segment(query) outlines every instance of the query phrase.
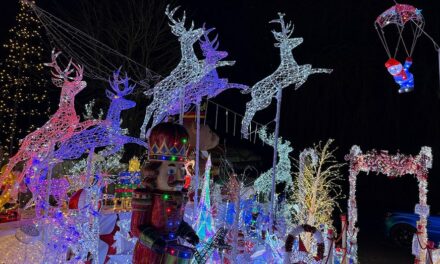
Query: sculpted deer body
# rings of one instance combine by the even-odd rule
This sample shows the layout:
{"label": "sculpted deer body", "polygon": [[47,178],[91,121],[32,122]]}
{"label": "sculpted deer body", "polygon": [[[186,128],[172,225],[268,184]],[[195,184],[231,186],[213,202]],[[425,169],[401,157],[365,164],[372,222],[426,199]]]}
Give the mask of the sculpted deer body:
{"label": "sculpted deer body", "polygon": [[[153,89],[153,100],[147,108],[143,124],[141,128],[141,138],[146,137],[146,127],[152,115],[154,114],[152,127],[161,122],[172,109],[172,103],[181,93],[181,89],[185,89],[186,86],[197,83],[208,73],[217,67],[225,66],[234,64],[234,62],[224,61],[211,65],[203,60],[200,62],[194,52],[193,44],[203,35],[203,29],[194,29],[194,23],[187,31],[185,24],[186,16],[184,12],[182,20],[175,20],[173,16],[178,7],[170,11],[168,5],[165,13],[173,24],[171,25],[172,33],[179,37],[181,48],[182,57],[180,62],[170,75],[158,83]],[[150,95],[148,92],[144,94]]]}
{"label": "sculpted deer body", "polygon": [[[113,73],[113,80],[109,81],[111,90],[106,90],[107,97],[112,101],[108,111],[105,121],[101,124],[88,130],[85,130],[75,135],[65,142],[55,151],[54,156],[55,160],[76,159],[80,157],[88,151],[92,152],[99,147],[105,147],[107,148],[99,153],[103,157],[108,156],[120,150],[126,143],[134,143],[147,148],[147,144],[143,141],[137,138],[127,136],[122,134],[122,130],[120,127],[120,115],[123,110],[133,108],[136,104],[135,102],[125,99],[124,97],[132,92],[135,86],[129,86],[129,79],[127,76],[123,79],[119,79],[119,70]],[[122,90],[118,87],[122,84],[124,86]]]}
{"label": "sculpted deer body", "polygon": [[[280,183],[284,182],[286,191],[292,188],[293,186],[291,171],[291,163],[289,155],[293,150],[289,141],[278,138],[277,152],[278,156],[278,162],[276,165],[276,173],[277,171],[276,183]],[[258,193],[263,194],[267,197],[269,196],[271,191],[271,187],[272,169],[270,169],[263,173],[256,179],[254,183],[254,187]],[[273,147],[274,145],[274,134],[267,135],[266,127],[262,127],[258,132],[258,137],[266,144]]]}
{"label": "sculpted deer body", "polygon": [[[185,111],[187,111],[191,104],[199,104],[204,96],[211,98],[216,96],[225,90],[232,88],[245,90],[250,88],[246,85],[234,83],[228,83],[228,78],[219,78],[216,68],[215,68],[210,71],[197,83],[188,85],[185,87],[184,98]],[[203,38],[199,41],[205,60],[205,65],[210,69],[213,67],[229,54],[225,51],[217,51],[219,44],[217,41],[218,35],[211,41],[207,35],[215,29],[213,28],[206,30],[204,28]],[[174,115],[179,113],[180,103],[178,98],[176,98],[172,104],[172,108],[168,113],[168,115]]]}
{"label": "sculpted deer body", "polygon": [[306,82],[309,75],[319,73],[331,73],[332,70],[328,69],[312,68],[311,64],[302,65],[298,65],[293,56],[292,50],[303,42],[303,38],[289,38],[293,32],[293,25],[289,22],[286,26],[283,19],[284,14],[279,13],[280,19],[270,21],[270,23],[280,23],[282,28],[281,32],[272,31],[276,40],[279,42],[274,45],[280,48],[280,52],[281,62],[278,68],[273,73],[257,83],[248,90],[243,92],[244,93],[250,92],[252,96],[252,100],[247,103],[245,116],[242,121],[241,134],[242,132],[243,137],[248,138],[248,130],[251,122],[256,112],[261,110],[269,106],[278,89],[283,89],[295,83],[295,89],[297,89]]}
{"label": "sculpted deer body", "polygon": [[[55,72],[52,71],[54,85],[61,88],[60,100],[59,107],[55,114],[40,128],[31,133],[25,137],[18,151],[10,160],[5,171],[0,178],[0,182],[3,182],[7,176],[20,161],[27,161],[17,180],[16,189],[29,169],[32,165],[32,161],[35,157],[40,160],[48,157],[56,145],[64,141],[72,136],[76,132],[89,127],[98,123],[98,121],[92,120],[80,123],[74,107],[74,103],[75,95],[86,87],[86,82],[82,81],[83,75],[83,68],[75,64],[70,61],[68,66],[63,72],[57,64],[56,59],[60,53],[56,53],[52,52],[52,62],[45,64],[54,68]],[[72,64],[76,71],[76,77],[68,77],[75,70],[69,68]]]}

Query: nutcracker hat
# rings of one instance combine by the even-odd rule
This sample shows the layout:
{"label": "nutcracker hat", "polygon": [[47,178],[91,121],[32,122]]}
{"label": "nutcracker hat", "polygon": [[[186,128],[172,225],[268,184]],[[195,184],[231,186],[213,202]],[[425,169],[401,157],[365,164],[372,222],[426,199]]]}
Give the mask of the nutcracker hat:
{"label": "nutcracker hat", "polygon": [[184,127],[178,124],[170,123],[161,123],[156,126],[152,128],[151,133],[148,140],[149,144],[149,150],[148,156],[150,161],[166,161],[185,162],[187,158],[189,143],[188,137],[189,137],[188,133]]}

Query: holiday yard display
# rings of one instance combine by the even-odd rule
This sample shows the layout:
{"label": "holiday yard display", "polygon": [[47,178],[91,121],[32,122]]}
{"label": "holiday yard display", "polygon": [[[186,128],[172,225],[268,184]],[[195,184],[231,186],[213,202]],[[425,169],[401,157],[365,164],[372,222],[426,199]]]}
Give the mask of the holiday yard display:
{"label": "holiday yard display", "polygon": [[189,263],[194,253],[193,249],[179,243],[177,239],[180,237],[193,245],[197,245],[200,240],[190,225],[183,220],[186,195],[181,191],[184,184],[184,163],[186,159],[187,151],[188,134],[182,126],[170,123],[162,123],[152,128],[149,138],[149,160],[144,181],[145,188],[141,188],[134,191],[132,204],[133,210],[131,226],[131,231],[133,235],[139,238],[133,254],[133,263],[168,263],[172,261],[179,261],[179,263]]}
{"label": "holiday yard display", "polygon": [[429,211],[429,207],[427,200],[428,169],[432,168],[432,155],[430,147],[423,147],[417,156],[405,155],[399,153],[395,155],[389,155],[387,151],[373,151],[363,154],[361,150],[358,146],[353,146],[350,151],[350,154],[346,156],[346,160],[350,162],[349,173],[349,181],[350,187],[348,205],[348,227],[347,250],[346,254],[357,264],[357,234],[359,230],[356,226],[357,222],[356,179],[359,172],[375,172],[384,174],[391,178],[396,177],[400,177],[407,174],[412,174],[417,178],[419,194],[419,202],[415,207],[415,213],[419,215],[421,219],[417,222],[418,232],[415,236],[420,243],[417,250],[416,263],[425,263],[426,258],[427,232],[426,228]]}

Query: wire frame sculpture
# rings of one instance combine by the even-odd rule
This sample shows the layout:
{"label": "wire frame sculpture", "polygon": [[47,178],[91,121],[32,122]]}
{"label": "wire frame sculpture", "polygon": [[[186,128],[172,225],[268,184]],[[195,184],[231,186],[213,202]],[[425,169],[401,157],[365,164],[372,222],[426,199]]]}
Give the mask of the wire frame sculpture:
{"label": "wire frame sculpture", "polygon": [[[152,128],[163,120],[172,107],[173,100],[177,97],[182,101],[184,97],[185,87],[188,85],[197,83],[211,71],[218,67],[234,65],[235,61],[221,61],[211,65],[205,60],[199,61],[194,51],[193,45],[203,34],[202,28],[194,29],[194,22],[188,30],[185,27],[186,16],[184,12],[182,19],[175,20],[173,17],[178,7],[170,11],[168,5],[165,13],[172,23],[171,30],[174,35],[178,36],[181,47],[182,56],[181,60],[175,69],[165,78],[153,88],[153,100],[147,107],[143,124],[141,128],[141,138],[146,137],[146,128],[150,119],[153,116]],[[145,95],[151,95],[150,92],[146,92]]]}
{"label": "wire frame sculpture", "polygon": [[[184,102],[184,112],[189,110],[191,104],[200,104],[203,97],[212,98],[218,95],[224,91],[232,88],[244,90],[250,88],[246,85],[235,83],[229,83],[227,78],[220,78],[216,69],[214,68],[203,77],[198,83],[190,84],[185,87],[183,104]],[[203,35],[199,42],[202,51],[205,58],[206,66],[210,68],[216,65],[220,61],[228,56],[228,52],[217,50],[219,45],[217,34],[213,40],[210,40],[209,35],[216,28],[205,29],[205,25],[203,28]],[[175,115],[180,113],[181,103],[177,96],[172,104],[168,115]]]}
{"label": "wire frame sculpture", "polygon": [[309,75],[320,73],[332,73],[331,69],[313,68],[311,64],[302,65],[298,65],[293,56],[292,50],[303,42],[303,38],[291,38],[293,31],[293,25],[290,23],[285,23],[283,18],[284,14],[278,12],[279,18],[268,23],[278,23],[282,26],[280,32],[273,30],[272,31],[276,41],[275,46],[280,49],[281,62],[277,69],[273,73],[257,83],[248,90],[243,91],[243,93],[251,93],[252,100],[247,103],[245,115],[242,121],[241,132],[244,138],[248,138],[249,134],[248,130],[251,122],[256,112],[265,109],[270,105],[272,98],[276,96],[278,90],[281,90],[294,84],[296,90],[307,81]]}
{"label": "wire frame sculpture", "polygon": [[[23,180],[24,176],[31,167],[34,158],[41,160],[49,156],[56,144],[60,144],[69,138],[75,133],[82,130],[99,123],[99,120],[89,120],[80,123],[74,107],[74,100],[76,95],[86,87],[86,82],[82,80],[83,76],[83,68],[71,61],[63,71],[58,65],[56,60],[60,53],[52,50],[52,62],[44,64],[53,68],[52,74],[53,76],[52,81],[54,85],[61,88],[60,101],[58,109],[56,112],[43,126],[26,136],[22,142],[19,150],[10,160],[4,172],[0,178],[0,182],[4,182],[5,179],[18,163],[24,161],[26,162],[21,173],[18,177],[13,190],[13,194],[17,193],[19,183]],[[75,70],[75,75],[73,78],[71,75]]]}
{"label": "wire frame sculpture", "polygon": [[[291,171],[291,161],[289,155],[293,150],[290,142],[279,137],[278,140],[278,156],[276,184],[277,183],[285,182],[285,189],[292,188],[293,186]],[[265,195],[265,197],[268,197],[271,191],[272,183],[272,169],[270,169],[263,173],[256,179],[254,183],[254,187],[257,192]],[[274,134],[267,135],[266,127],[262,127],[258,132],[259,138],[266,144],[273,147],[274,143]]]}
{"label": "wire frame sculpture", "polygon": [[87,152],[94,152],[95,149],[99,147],[105,147],[105,149],[99,153],[100,156],[105,157],[113,154],[119,151],[126,143],[133,143],[147,148],[147,144],[140,139],[124,135],[120,126],[121,120],[120,115],[123,110],[129,109],[134,107],[136,103],[123,97],[134,91],[135,85],[129,85],[129,79],[127,75],[125,78],[119,78],[120,70],[118,70],[113,73],[113,80],[109,80],[110,88],[106,90],[107,97],[111,100],[111,103],[106,118],[101,124],[77,134],[62,144],[54,153],[54,158],[58,160],[77,159]]}
{"label": "wire frame sculpture", "polygon": [[[357,236],[358,232],[357,221],[358,220],[356,194],[356,180],[359,172],[373,172],[385,174],[389,177],[400,177],[408,174],[412,174],[417,178],[419,193],[419,202],[415,208],[415,213],[419,215],[419,221],[417,221],[419,235],[422,245],[427,245],[427,225],[429,213],[429,206],[427,202],[428,169],[432,168],[432,151],[430,147],[423,147],[417,156],[405,155],[399,153],[395,155],[389,155],[387,150],[378,152],[374,150],[363,154],[359,146],[354,145],[345,159],[350,162],[349,175],[349,182],[348,217],[347,243],[350,256],[357,262]],[[415,263],[425,263],[426,253],[426,249],[421,248],[416,258]]]}

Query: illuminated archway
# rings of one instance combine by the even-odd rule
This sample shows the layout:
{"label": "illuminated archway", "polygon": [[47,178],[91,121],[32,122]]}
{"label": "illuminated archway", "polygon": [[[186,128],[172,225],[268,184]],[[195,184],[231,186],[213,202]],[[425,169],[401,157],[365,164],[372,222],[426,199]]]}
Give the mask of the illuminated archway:
{"label": "illuminated archway", "polygon": [[[382,151],[378,152],[374,150],[363,154],[361,150],[358,146],[354,145],[345,159],[350,162],[349,173],[349,188],[348,211],[347,249],[352,258],[357,262],[357,237],[358,229],[356,226],[358,218],[356,196],[356,180],[359,172],[373,172],[385,174],[389,177],[400,177],[407,174],[412,174],[417,178],[419,191],[419,202],[415,207],[415,212],[420,217],[417,223],[420,242],[423,246],[427,244],[427,232],[426,228],[427,222],[427,218],[429,214],[429,207],[427,204],[427,187],[428,171],[432,166],[432,153],[430,147],[423,147],[418,155],[414,157],[410,155],[404,155],[399,153],[395,155],[391,155],[386,151]],[[419,254],[416,258],[420,263],[425,263],[426,251],[420,247]]]}

